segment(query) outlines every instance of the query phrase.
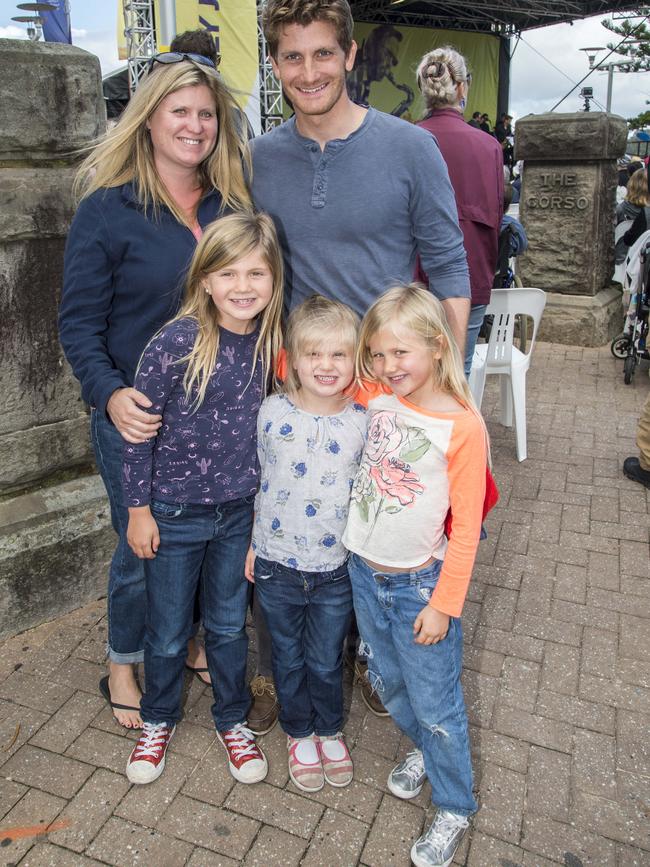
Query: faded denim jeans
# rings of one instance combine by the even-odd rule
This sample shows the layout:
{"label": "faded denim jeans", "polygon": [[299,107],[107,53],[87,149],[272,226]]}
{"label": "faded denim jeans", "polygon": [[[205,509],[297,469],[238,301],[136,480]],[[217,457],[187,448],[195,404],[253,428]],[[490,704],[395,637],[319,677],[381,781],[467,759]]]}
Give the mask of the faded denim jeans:
{"label": "faded denim jeans", "polygon": [[463,815],[471,815],[478,809],[472,790],[472,773],[467,718],[460,679],[462,667],[462,631],[460,618],[451,618],[448,633],[444,640],[429,646],[414,643],[413,625],[416,616],[427,603],[437,582],[442,564],[440,560],[423,569],[394,573],[378,573],[356,554],[351,554],[348,563],[357,620],[368,665],[368,676],[379,697],[399,727],[423,753],[426,773],[432,787],[432,800],[439,808]]}
{"label": "faded denim jeans", "polygon": [[478,337],[485,315],[488,304],[472,304],[468,321],[466,336],[465,348],[464,369],[465,377],[469,379],[475,349]]}

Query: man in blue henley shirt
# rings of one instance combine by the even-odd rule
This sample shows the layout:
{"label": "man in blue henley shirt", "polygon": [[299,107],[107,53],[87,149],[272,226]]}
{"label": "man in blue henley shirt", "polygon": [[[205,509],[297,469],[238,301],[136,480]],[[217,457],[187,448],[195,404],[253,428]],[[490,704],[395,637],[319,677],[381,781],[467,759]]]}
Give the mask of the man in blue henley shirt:
{"label": "man in blue henley shirt", "polygon": [[362,316],[373,301],[395,282],[411,282],[418,252],[433,293],[441,300],[462,354],[470,303],[470,285],[462,234],[459,228],[455,200],[447,169],[434,138],[429,133],[395,117],[353,104],[346,91],[345,76],[353,67],[357,46],[351,39],[351,13],[347,33],[334,23],[325,2],[320,13],[304,15],[297,0],[268,0],[264,22],[273,68],[294,108],[295,117],[253,142],[253,196],[256,206],[272,215],[281,239],[286,270],[286,304],[291,309],[314,292],[346,302]]}

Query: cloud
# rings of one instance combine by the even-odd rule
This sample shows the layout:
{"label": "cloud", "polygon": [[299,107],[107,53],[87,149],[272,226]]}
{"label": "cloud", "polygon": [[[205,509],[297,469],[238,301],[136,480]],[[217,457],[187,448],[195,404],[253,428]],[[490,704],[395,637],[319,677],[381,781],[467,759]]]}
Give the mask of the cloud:
{"label": "cloud", "polygon": [[73,30],[73,44],[99,57],[102,73],[104,75],[118,67],[124,65],[124,61],[119,61],[115,32],[99,31]]}
{"label": "cloud", "polygon": [[[103,75],[124,64],[118,57],[116,35],[115,31],[90,31],[84,28],[72,28],[72,37],[74,45],[95,55],[99,58]],[[26,28],[12,24],[5,26],[0,26],[0,38],[19,39],[28,39]]]}
{"label": "cloud", "polygon": [[10,24],[10,25],[0,27],[0,38],[17,39],[27,39],[27,32],[25,28]]}
{"label": "cloud", "polygon": [[[579,48],[590,46],[604,46],[609,42],[617,42],[617,37],[602,26],[602,16],[576,21],[573,25],[563,24],[524,33],[515,50],[511,65],[510,107],[515,118],[526,114],[548,112],[588,71],[587,57]],[[638,114],[646,109],[645,100],[650,97],[650,81],[647,73],[626,73],[614,72],[612,111],[627,118]],[[596,100],[591,107],[594,111],[603,110],[606,104],[607,72],[593,72],[582,86],[592,86]],[[584,105],[577,88],[555,111],[561,112],[581,111]],[[597,56],[597,60],[605,57],[608,51],[601,51]],[[613,54],[612,60],[620,59],[619,55]],[[511,43],[514,49],[516,40]]]}

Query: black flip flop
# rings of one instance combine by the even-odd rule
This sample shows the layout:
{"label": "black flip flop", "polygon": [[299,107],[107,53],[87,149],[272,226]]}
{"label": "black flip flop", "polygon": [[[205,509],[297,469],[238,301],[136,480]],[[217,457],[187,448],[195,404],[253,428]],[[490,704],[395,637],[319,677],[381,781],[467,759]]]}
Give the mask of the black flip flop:
{"label": "black flip flop", "polygon": [[211,686],[211,683],[207,682],[201,677],[201,673],[205,673],[209,674],[209,669],[206,667],[193,667],[187,664],[184,665],[186,669],[194,674],[204,686]]}
{"label": "black flip flop", "polygon": [[[113,711],[114,710],[123,710],[140,712],[140,707],[129,706],[113,702],[111,697],[109,685],[109,676],[104,676],[99,683],[99,688],[101,693]],[[125,728],[130,729],[136,729],[141,727],[139,726],[126,726],[121,723],[115,718],[117,722]]]}

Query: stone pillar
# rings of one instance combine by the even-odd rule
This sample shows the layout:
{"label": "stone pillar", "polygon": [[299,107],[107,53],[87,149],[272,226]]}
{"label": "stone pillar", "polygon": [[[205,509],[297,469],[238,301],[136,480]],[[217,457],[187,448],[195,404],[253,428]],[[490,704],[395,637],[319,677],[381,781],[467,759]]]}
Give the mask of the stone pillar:
{"label": "stone pillar", "polygon": [[88,415],[75,380],[64,359],[58,342],[57,321],[65,240],[74,208],[71,188],[80,149],[104,132],[105,114],[98,58],[73,46],[0,39],[0,80],[4,81],[0,98],[0,348],[2,356],[0,371],[0,498],[0,637],[34,625],[80,605],[105,592],[106,562],[113,542],[105,493],[94,471],[88,433]]}
{"label": "stone pillar", "polygon": [[525,161],[519,214],[529,236],[529,251],[518,260],[518,272],[524,285],[539,287],[549,293],[539,335],[542,340],[589,346],[603,345],[620,330],[622,322],[621,291],[610,282],[614,267],[614,228],[617,175],[616,159],[625,152],[628,128],[623,118],[608,113],[581,113],[529,115],[518,121],[516,127],[515,156]]}

